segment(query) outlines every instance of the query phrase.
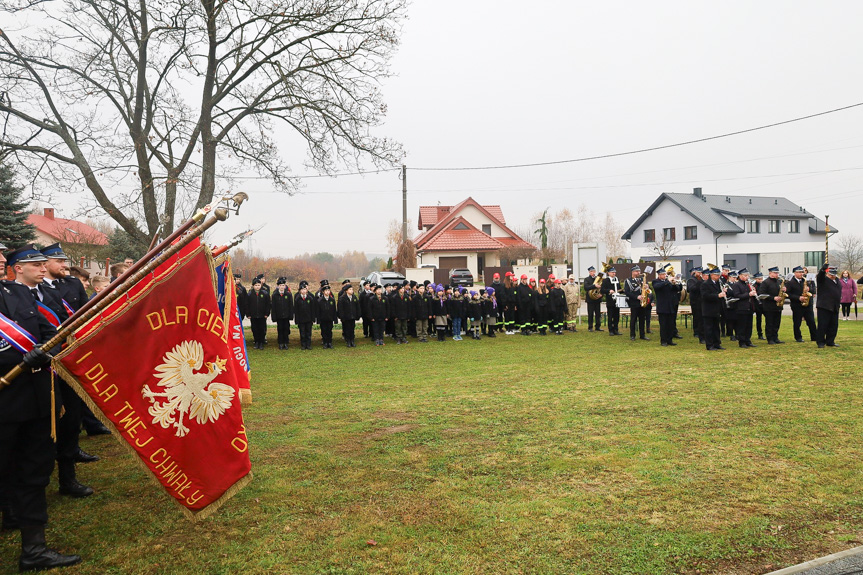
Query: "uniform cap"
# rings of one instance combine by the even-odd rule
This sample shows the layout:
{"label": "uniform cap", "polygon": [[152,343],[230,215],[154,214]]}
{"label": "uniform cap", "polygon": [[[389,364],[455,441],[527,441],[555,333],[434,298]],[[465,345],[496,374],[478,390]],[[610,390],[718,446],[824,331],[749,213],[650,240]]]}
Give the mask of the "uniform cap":
{"label": "uniform cap", "polygon": [[233,276],[236,279],[242,279],[242,274],[236,273],[234,273]]}
{"label": "uniform cap", "polygon": [[304,280],[303,280],[299,282],[299,289],[307,288],[309,284],[308,285],[308,281]]}
{"label": "uniform cap", "polygon": [[594,266],[590,266],[587,270],[588,272],[593,271],[595,271],[596,268]]}
{"label": "uniform cap", "polygon": [[279,277],[277,281],[277,285],[286,285],[287,282],[285,277]]}
{"label": "uniform cap", "polygon": [[56,243],[42,249],[41,253],[48,258],[53,259],[57,259],[66,260],[70,258],[64,253],[60,243]]}
{"label": "uniform cap", "polygon": [[736,272],[740,275],[747,275],[749,274],[749,270],[747,268],[743,268]]}
{"label": "uniform cap", "polygon": [[34,245],[30,244],[14,250],[5,256],[7,260],[6,264],[9,268],[17,263],[39,262],[43,262],[47,261],[47,257],[38,250]]}
{"label": "uniform cap", "polygon": [[607,272],[616,272],[616,268],[612,267],[609,267],[607,270]]}
{"label": "uniform cap", "polygon": [[720,268],[714,268],[710,270],[710,274],[713,275],[720,275],[721,273],[721,272]]}
{"label": "uniform cap", "polygon": [[523,279],[528,279],[528,276],[526,274],[522,274],[520,277],[520,279],[525,280]]}
{"label": "uniform cap", "polygon": [[779,272],[779,268],[776,266],[775,266],[768,269],[768,272]]}
{"label": "uniform cap", "polygon": [[729,265],[725,264],[724,263],[721,267],[722,270],[729,270],[731,269]]}
{"label": "uniform cap", "polygon": [[763,278],[763,273],[759,272],[756,272],[753,276],[754,279],[758,279]]}
{"label": "uniform cap", "polygon": [[829,266],[827,271],[832,275],[837,275],[838,269],[836,266]]}
{"label": "uniform cap", "polygon": [[349,279],[344,279],[341,283],[341,285],[351,284],[351,280]]}
{"label": "uniform cap", "polygon": [[[540,279],[539,282],[541,284],[545,284],[546,282],[546,280],[544,279]],[[531,281],[533,281],[532,279]]]}
{"label": "uniform cap", "polygon": [[498,273],[494,273],[493,275],[493,279],[500,279],[500,274]]}
{"label": "uniform cap", "polygon": [[730,277],[738,277],[739,272],[733,270],[728,274],[729,276]]}
{"label": "uniform cap", "polygon": [[667,269],[664,267],[657,269],[657,275],[662,274],[667,274]]}
{"label": "uniform cap", "polygon": [[511,272],[509,271],[505,273],[505,277],[510,277],[515,275]]}
{"label": "uniform cap", "polygon": [[640,266],[636,265],[634,265],[631,269],[631,271],[641,271],[641,270]]}
{"label": "uniform cap", "polygon": [[805,271],[805,267],[804,269],[803,267],[798,265],[799,266],[794,267],[792,271],[795,272],[801,272]]}
{"label": "uniform cap", "polygon": [[555,279],[554,282],[556,284],[560,284],[562,283],[560,279]]}
{"label": "uniform cap", "polygon": [[549,274],[548,278],[549,280],[553,280],[557,278],[556,277],[554,274]]}

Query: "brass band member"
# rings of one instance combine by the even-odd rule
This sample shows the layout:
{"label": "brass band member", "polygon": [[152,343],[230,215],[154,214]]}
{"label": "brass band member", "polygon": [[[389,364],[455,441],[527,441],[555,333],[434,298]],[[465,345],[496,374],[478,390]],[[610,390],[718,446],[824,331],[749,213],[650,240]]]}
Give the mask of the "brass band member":
{"label": "brass band member", "polygon": [[781,284],[779,277],[779,268],[774,266],[768,269],[769,277],[762,282],[760,294],[768,295],[769,297],[763,300],[763,310],[766,322],[765,329],[768,344],[778,344],[785,343],[778,339],[778,334],[781,322],[782,304],[784,301],[784,293],[785,289]]}
{"label": "brass band member", "polygon": [[720,331],[721,311],[724,305],[725,294],[719,282],[720,268],[712,268],[709,274],[709,278],[702,283],[701,287],[703,324],[705,345],[707,350],[723,350],[721,343]]}
{"label": "brass band member", "polygon": [[[763,304],[761,299],[757,298],[754,301],[755,316],[758,339],[763,341],[765,338],[763,334],[762,323],[762,319],[764,315],[763,310]],[[752,276],[756,293],[761,293],[761,286],[763,282],[763,274],[760,272],[755,272]]]}
{"label": "brass band member", "polygon": [[667,274],[667,266],[664,266],[657,271],[657,277],[652,283],[654,291],[656,295],[656,308],[659,321],[661,346],[673,346],[677,345],[673,340],[675,334],[676,314],[676,303],[679,302],[682,287],[681,283],[669,281]]}
{"label": "brass band member", "polygon": [[688,291],[693,323],[693,334],[699,341],[702,345],[704,343],[703,326],[701,303],[701,286],[703,282],[702,267],[694,267],[691,272],[692,277],[687,280],[687,293]]}
{"label": "brass band member", "polygon": [[[620,315],[620,312],[614,299],[615,295],[621,293],[620,281],[616,276],[616,270],[613,266],[607,269],[607,275],[601,285],[601,293],[606,297],[607,323],[610,336],[623,335],[618,331]],[[597,331],[601,331],[597,327]]]}
{"label": "brass band member", "polygon": [[603,331],[601,328],[601,299],[593,299],[588,295],[593,288],[597,278],[597,273],[594,266],[590,266],[588,269],[589,276],[584,279],[584,286],[587,305],[588,327],[588,332],[597,331]]}
{"label": "brass band member", "polygon": [[757,301],[757,294],[753,285],[749,284],[749,271],[745,268],[738,271],[738,281],[732,284],[731,290],[731,294],[736,301],[733,305],[735,312],[736,320],[735,331],[739,347],[743,348],[756,347],[751,341],[754,307],[754,302]]}
{"label": "brass band member", "polygon": [[794,277],[786,283],[787,292],[791,308],[793,320],[793,329],[795,341],[799,343],[804,343],[801,331],[801,323],[805,320],[809,331],[810,341],[816,341],[817,329],[813,310],[812,291],[805,278],[805,269],[801,266],[797,266],[793,269]]}
{"label": "brass band member", "polygon": [[631,271],[632,277],[626,280],[624,290],[627,296],[630,309],[630,337],[633,342],[635,340],[636,326],[636,322],[638,325],[639,335],[641,340],[650,340],[645,334],[646,321],[645,314],[646,308],[641,305],[643,300],[642,289],[643,280],[640,276],[641,268],[636,264]]}
{"label": "brass band member", "polygon": [[826,346],[833,347],[839,347],[835,342],[838,326],[838,319],[842,289],[837,276],[838,269],[825,263],[816,276],[818,295],[817,301],[818,317],[817,343],[819,348]]}

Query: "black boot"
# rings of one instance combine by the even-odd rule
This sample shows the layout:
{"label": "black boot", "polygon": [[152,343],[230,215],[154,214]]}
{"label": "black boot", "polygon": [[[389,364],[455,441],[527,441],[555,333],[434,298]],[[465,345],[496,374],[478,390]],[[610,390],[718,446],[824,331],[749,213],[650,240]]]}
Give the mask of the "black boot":
{"label": "black boot", "polygon": [[95,455],[89,454],[79,447],[77,452],[74,458],[76,462],[81,463],[89,463],[99,461],[100,457]]}
{"label": "black boot", "polygon": [[74,565],[81,561],[81,557],[77,555],[64,555],[52,549],[46,547],[44,527],[40,526],[21,526],[22,551],[19,560],[19,571],[45,570]]}
{"label": "black boot", "polygon": [[75,469],[75,463],[72,461],[58,461],[59,494],[79,498],[87,497],[93,494],[94,490],[90,487],[82,484],[77,481]]}

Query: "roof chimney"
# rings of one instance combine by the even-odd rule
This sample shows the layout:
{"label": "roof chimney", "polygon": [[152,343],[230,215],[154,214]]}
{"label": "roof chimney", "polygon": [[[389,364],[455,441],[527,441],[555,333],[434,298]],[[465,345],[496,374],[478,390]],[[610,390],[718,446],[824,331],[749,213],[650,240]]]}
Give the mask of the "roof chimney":
{"label": "roof chimney", "polygon": [[694,188],[693,192],[696,197],[701,198],[702,198],[702,188],[698,187],[699,188]]}
{"label": "roof chimney", "polygon": [[728,196],[726,196],[726,201],[727,203],[731,203],[731,198]]}
{"label": "roof chimney", "polygon": [[54,217],[54,212],[55,212],[54,208],[44,208],[43,213],[44,217],[53,220],[55,216]]}

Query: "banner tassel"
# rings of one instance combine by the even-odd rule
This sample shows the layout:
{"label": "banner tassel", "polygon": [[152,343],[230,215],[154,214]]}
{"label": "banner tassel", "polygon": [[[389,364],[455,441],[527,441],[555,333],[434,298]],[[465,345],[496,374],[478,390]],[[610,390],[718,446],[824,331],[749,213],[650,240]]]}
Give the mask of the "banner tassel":
{"label": "banner tassel", "polygon": [[240,401],[241,405],[248,405],[253,403],[252,398],[252,394],[251,389],[243,388],[239,388]]}
{"label": "banner tassel", "polygon": [[55,373],[53,369],[51,371],[51,395],[50,399],[51,403],[51,438],[56,445],[57,439],[56,410],[55,387]]}

